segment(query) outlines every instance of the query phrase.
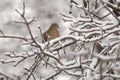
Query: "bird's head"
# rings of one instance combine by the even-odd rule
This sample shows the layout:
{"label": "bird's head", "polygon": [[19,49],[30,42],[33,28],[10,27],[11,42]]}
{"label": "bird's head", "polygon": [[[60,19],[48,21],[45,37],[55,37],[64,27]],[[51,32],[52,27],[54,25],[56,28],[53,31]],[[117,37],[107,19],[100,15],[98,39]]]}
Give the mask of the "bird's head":
{"label": "bird's head", "polygon": [[56,23],[52,23],[54,24],[51,24],[50,28],[59,28],[58,24]]}

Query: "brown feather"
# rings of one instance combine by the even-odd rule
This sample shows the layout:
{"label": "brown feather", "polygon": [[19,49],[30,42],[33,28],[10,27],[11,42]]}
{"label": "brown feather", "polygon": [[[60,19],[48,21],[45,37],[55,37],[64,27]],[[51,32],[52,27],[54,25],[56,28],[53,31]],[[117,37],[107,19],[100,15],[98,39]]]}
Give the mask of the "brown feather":
{"label": "brown feather", "polygon": [[58,30],[59,27],[57,23],[53,23],[47,31],[43,34],[45,42],[46,41],[51,40],[56,38],[60,36]]}

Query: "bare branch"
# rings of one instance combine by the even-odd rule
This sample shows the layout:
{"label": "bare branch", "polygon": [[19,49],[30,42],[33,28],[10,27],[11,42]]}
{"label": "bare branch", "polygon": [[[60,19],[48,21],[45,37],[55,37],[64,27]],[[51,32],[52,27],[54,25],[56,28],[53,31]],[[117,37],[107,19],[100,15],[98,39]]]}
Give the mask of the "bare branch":
{"label": "bare branch", "polygon": [[25,41],[29,41],[25,38],[16,36],[12,36],[4,35],[5,36],[0,36],[0,38],[11,38],[20,39]]}

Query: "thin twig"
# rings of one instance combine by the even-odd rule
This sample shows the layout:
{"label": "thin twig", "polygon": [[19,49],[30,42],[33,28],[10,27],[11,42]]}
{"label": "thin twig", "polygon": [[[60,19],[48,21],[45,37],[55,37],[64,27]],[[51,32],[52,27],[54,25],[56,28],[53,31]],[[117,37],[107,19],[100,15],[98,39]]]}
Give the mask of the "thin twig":
{"label": "thin twig", "polygon": [[45,42],[43,35],[43,33],[40,27],[38,27],[39,29],[42,40],[42,44],[43,43]]}
{"label": "thin twig", "polygon": [[0,38],[12,38],[19,39],[23,40],[27,42],[28,40],[26,38],[15,36],[10,36],[6,35],[4,36],[0,36]]}
{"label": "thin twig", "polygon": [[[34,80],[36,80],[35,75],[34,77],[33,71],[32,73],[29,69],[25,68],[23,68],[32,74],[30,75],[32,75]],[[27,78],[26,80],[28,80]]]}

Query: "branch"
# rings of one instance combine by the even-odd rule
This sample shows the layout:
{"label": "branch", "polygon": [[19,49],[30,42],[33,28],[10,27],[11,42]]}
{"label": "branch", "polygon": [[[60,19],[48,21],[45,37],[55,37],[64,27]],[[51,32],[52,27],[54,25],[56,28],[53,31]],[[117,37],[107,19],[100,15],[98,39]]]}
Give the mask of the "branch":
{"label": "branch", "polygon": [[[0,75],[4,76],[6,79],[7,80],[14,80],[14,79],[2,73],[0,73]],[[1,80],[2,80],[2,79],[1,78]],[[3,80],[4,80],[4,79],[3,78]]]}
{"label": "branch", "polygon": [[25,41],[28,42],[28,39],[21,37],[16,36],[12,36],[4,35],[5,36],[0,36],[0,38],[11,38],[20,39]]}

